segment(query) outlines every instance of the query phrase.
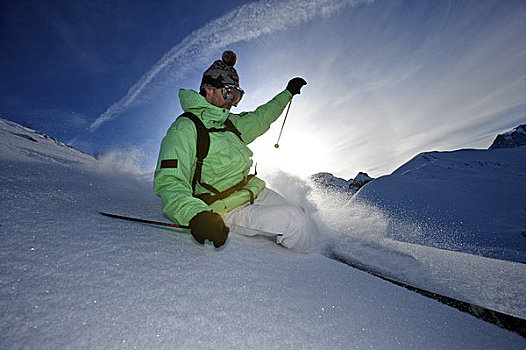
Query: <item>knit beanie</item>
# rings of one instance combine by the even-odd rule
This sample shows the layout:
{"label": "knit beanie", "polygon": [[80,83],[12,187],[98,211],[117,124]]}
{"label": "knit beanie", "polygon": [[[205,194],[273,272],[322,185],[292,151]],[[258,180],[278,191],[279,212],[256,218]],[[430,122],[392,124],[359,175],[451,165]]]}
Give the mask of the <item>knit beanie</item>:
{"label": "knit beanie", "polygon": [[217,60],[204,72],[200,87],[201,91],[205,88],[221,88],[227,85],[234,85],[239,87],[239,77],[234,67],[237,62],[237,55],[232,51],[225,51],[222,55],[222,60]]}

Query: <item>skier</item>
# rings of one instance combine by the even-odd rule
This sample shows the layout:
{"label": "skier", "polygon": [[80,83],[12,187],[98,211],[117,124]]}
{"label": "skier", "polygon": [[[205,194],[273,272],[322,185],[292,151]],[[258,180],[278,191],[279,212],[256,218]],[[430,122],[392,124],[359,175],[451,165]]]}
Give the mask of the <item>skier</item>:
{"label": "skier", "polygon": [[[199,93],[193,90],[180,89],[179,98],[184,113],[174,121],[162,141],[154,179],[154,193],[162,199],[163,212],[172,220],[182,225],[188,225],[195,240],[203,245],[206,239],[212,241],[216,248],[222,246],[227,239],[230,227],[233,232],[247,236],[262,235],[274,237],[278,243],[285,247],[306,250],[314,247],[319,238],[317,226],[304,209],[290,204],[280,195],[265,187],[265,182],[249,172],[252,166],[252,151],[246,146],[267,131],[271,125],[281,114],[294,95],[299,94],[302,87],[307,84],[304,79],[297,77],[290,80],[285,90],[276,95],[272,100],[260,106],[254,112],[230,113],[231,107],[237,106],[244,94],[239,84],[239,77],[235,68],[237,57],[233,51],[224,51],[222,59],[214,62],[203,74]],[[199,148],[206,148],[204,159],[199,159]]]}

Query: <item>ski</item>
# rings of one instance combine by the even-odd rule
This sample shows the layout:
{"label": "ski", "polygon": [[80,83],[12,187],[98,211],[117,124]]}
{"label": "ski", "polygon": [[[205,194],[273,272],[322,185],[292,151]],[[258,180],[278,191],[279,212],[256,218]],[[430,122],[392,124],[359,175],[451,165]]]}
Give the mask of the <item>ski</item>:
{"label": "ski", "polygon": [[469,314],[479,319],[520,335],[526,339],[526,320],[517,317],[493,310],[471,303],[463,301],[457,299],[432,292],[394,279],[371,269],[364,264],[355,260],[343,257],[331,251],[327,256],[331,259],[345,264],[351,267],[372,275],[383,280],[401,287],[454,308],[458,310]]}

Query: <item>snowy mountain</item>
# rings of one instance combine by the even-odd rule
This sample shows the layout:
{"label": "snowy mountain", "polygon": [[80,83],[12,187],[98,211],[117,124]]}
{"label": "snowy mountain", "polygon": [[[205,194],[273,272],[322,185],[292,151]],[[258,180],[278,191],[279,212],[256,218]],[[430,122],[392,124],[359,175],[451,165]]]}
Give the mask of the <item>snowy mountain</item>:
{"label": "snowy mountain", "polygon": [[[317,191],[293,176],[276,176],[267,182],[296,203],[303,203],[313,214],[326,239],[319,252],[303,253],[290,251],[265,238],[246,237],[232,233],[222,249],[198,245],[187,231],[111,219],[100,215],[99,211],[163,221],[160,201],[152,193],[152,177],[138,172],[128,159],[107,155],[98,160],[15,123],[0,118],[0,349],[270,349],[295,348],[329,349],[348,348],[525,349],[526,339],[522,336],[329,258],[326,251],[373,268],[401,281],[517,317],[526,318],[526,265],[518,263],[394,240],[385,235],[390,218],[374,207]],[[362,188],[361,192],[379,180],[375,180]]]}
{"label": "snowy mountain", "polygon": [[309,178],[314,184],[323,188],[324,187],[329,189],[333,189],[339,191],[348,191],[350,183],[352,182],[352,179],[348,180],[343,179],[335,176],[331,173],[323,172],[322,172],[311,175]]}
{"label": "snowy mountain", "polygon": [[526,124],[524,124],[519,126],[508,132],[498,135],[492,144],[489,148],[491,149],[500,148],[512,148],[524,146],[526,145]]}
{"label": "snowy mountain", "polygon": [[365,202],[378,208],[391,218],[387,236],[397,240],[459,251],[467,251],[484,256],[526,263],[526,147],[513,148],[481,150],[461,150],[450,152],[429,152],[420,154],[399,168],[390,175],[381,177],[363,187],[355,196],[353,200]]}
{"label": "snowy mountain", "polygon": [[353,200],[376,208],[390,219],[385,233],[391,239],[445,249],[468,252],[484,256],[526,263],[526,146],[526,125],[521,125],[508,132],[497,136],[489,150],[461,150],[450,152],[429,152],[420,154],[389,175],[374,180],[362,172],[355,179],[345,180],[328,173],[318,173],[310,177],[317,186],[356,195]]}
{"label": "snowy mountain", "polygon": [[349,186],[349,190],[356,192],[357,191],[366,184],[373,180],[375,180],[368,175],[368,174],[363,172],[359,172],[356,177],[352,180]]}
{"label": "snowy mountain", "polygon": [[364,185],[373,179],[365,173],[361,172],[353,179],[345,180],[341,178],[337,177],[330,173],[325,172],[321,172],[310,176],[309,179],[317,186],[321,188],[329,189],[337,191],[349,192],[350,194],[354,194],[356,192]]}

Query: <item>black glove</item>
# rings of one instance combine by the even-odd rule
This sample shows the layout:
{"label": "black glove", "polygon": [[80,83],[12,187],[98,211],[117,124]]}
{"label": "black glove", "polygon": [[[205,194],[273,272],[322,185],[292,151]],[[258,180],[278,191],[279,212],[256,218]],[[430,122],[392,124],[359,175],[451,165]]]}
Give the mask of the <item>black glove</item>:
{"label": "black glove", "polygon": [[293,96],[300,93],[301,88],[305,85],[307,85],[307,83],[304,79],[299,77],[295,77],[288,82],[288,84],[286,88]]}
{"label": "black glove", "polygon": [[190,225],[191,233],[198,243],[204,244],[206,239],[211,240],[216,248],[217,248],[223,245],[227,240],[229,229],[224,223],[220,215],[210,211],[206,211],[198,214],[190,220]]}

